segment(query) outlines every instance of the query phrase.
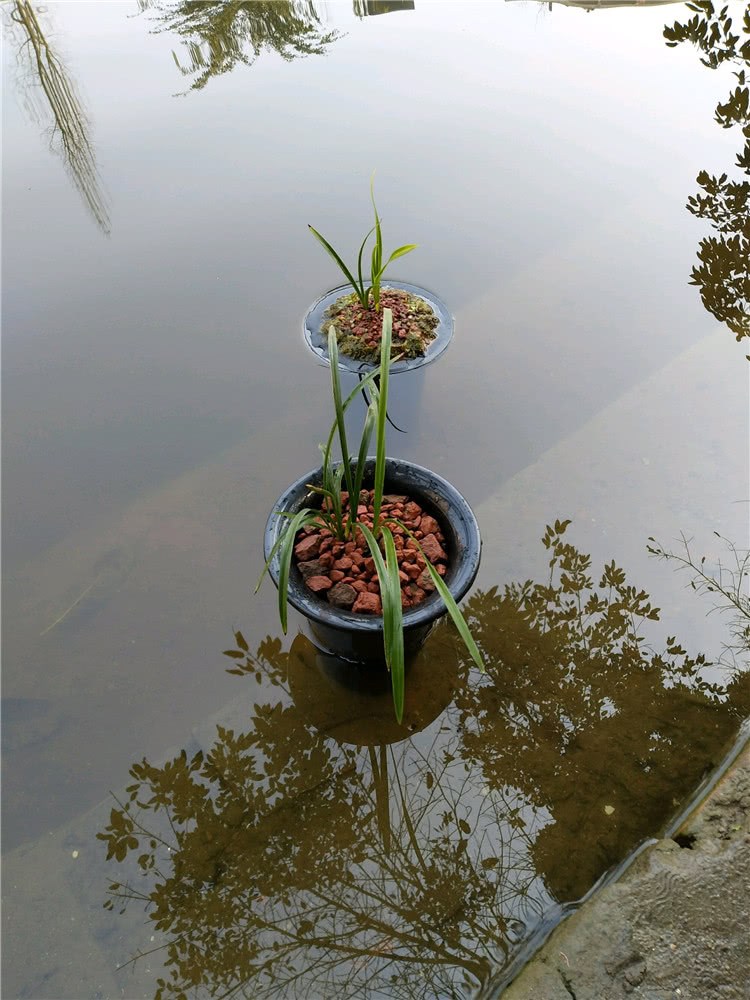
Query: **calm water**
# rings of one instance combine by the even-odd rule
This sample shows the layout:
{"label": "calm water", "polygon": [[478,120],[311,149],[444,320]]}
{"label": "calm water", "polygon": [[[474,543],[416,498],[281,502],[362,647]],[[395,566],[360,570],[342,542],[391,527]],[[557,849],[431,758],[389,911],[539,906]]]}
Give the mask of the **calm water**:
{"label": "calm water", "polygon": [[[714,559],[724,550],[713,530],[747,546],[747,353],[687,282],[709,228],[684,208],[700,170],[733,172],[740,139],[714,122],[714,109],[734,85],[728,66],[710,73],[689,46],[667,49],[662,33],[685,6],[591,12],[526,3],[434,3],[363,18],[346,2],[298,6],[254,4],[221,36],[223,6],[152,3],[5,5],[3,163],[4,624],[3,705],[4,996],[153,996],[162,951],[117,974],[116,966],[160,943],[137,905],[120,917],[101,908],[110,882],[125,878],[97,840],[135,762],[212,752],[235,771],[160,777],[176,840],[153,865],[181,880],[158,891],[174,984],[211,994],[414,996],[470,995],[495,988],[521,948],[642,839],[659,831],[709,767],[720,760],[749,704],[744,680],[719,702],[699,681],[728,685],[728,669],[693,662],[699,650],[717,658],[728,626],[666,566],[644,556],[648,534],[668,542],[684,530]],[[477,510],[485,544],[482,576],[470,604],[491,668],[479,679],[442,626],[413,668],[407,730],[391,725],[387,695],[369,698],[340,689],[301,635],[280,643],[271,587],[253,599],[266,514],[283,487],[313,465],[328,419],[326,372],[304,348],[300,320],[311,302],[340,279],[305,229],[309,221],[351,256],[369,225],[368,183],[374,168],[386,245],[420,244],[392,275],[435,289],[456,315],[455,342],[436,364],[393,382],[391,452],[431,467],[457,485]],[[512,585],[545,578],[544,525],[565,515],[574,544],[594,556],[594,577],[613,556],[663,611],[649,638],[658,653],[675,634],[694,657],[675,689],[672,663],[624,659],[616,646],[594,656],[522,612]],[[222,656],[238,628],[250,647],[236,678]],[[321,51],[286,60],[264,43],[283,36],[287,58],[302,44]],[[143,825],[162,832],[167,812],[145,813]],[[158,883],[147,859],[144,886]]]}

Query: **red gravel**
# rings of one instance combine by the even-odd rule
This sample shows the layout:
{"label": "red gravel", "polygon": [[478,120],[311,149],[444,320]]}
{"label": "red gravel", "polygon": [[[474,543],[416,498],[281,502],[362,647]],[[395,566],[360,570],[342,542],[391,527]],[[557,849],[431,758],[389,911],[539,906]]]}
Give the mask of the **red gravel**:
{"label": "red gravel", "polygon": [[[346,542],[337,540],[328,528],[309,525],[298,534],[294,550],[298,566],[309,589],[338,607],[360,613],[374,615],[382,614],[379,583],[373,559],[361,532],[356,532],[356,538]],[[423,511],[418,503],[402,495],[385,495],[381,509],[382,516],[397,518],[419,539],[426,556],[442,577],[448,568],[444,535],[436,519]],[[418,605],[434,588],[424,557],[415,543],[399,525],[391,525],[400,570],[402,608],[407,609]],[[359,496],[358,519],[372,528],[373,518],[372,490],[363,490]],[[348,512],[348,494],[343,491],[344,510]]]}
{"label": "red gravel", "polygon": [[382,333],[383,307],[391,309],[393,319],[391,356],[404,355],[409,358],[422,356],[430,342],[435,338],[438,319],[431,306],[424,300],[402,290],[386,288],[382,290],[378,310],[371,306],[365,310],[354,293],[342,296],[333,303],[326,312],[321,332],[326,336],[329,324],[333,322],[337,332],[337,340],[340,352],[359,359],[376,362],[380,356]]}

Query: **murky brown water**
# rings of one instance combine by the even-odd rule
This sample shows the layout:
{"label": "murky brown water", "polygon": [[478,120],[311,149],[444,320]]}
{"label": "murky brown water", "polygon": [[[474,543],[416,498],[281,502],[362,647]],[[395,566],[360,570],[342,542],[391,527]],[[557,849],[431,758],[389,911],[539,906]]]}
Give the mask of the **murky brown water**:
{"label": "murky brown water", "polygon": [[[3,199],[4,591],[3,708],[4,996],[153,996],[162,952],[118,973],[115,966],[159,943],[141,909],[117,916],[101,909],[108,882],[122,877],[98,840],[134,760],[151,760],[173,819],[168,855],[144,845],[145,885],[155,894],[175,984],[223,995],[464,996],[495,989],[518,950],[639,842],[659,830],[726,748],[748,708],[746,682],[696,657],[718,658],[727,629],[669,568],[645,556],[646,536],[695,535],[712,563],[723,550],[712,530],[747,545],[747,349],[733,341],[748,313],[733,235],[747,214],[741,203],[721,233],[686,208],[700,170],[739,177],[737,129],[719,129],[713,111],[735,85],[729,63],[710,73],[687,44],[668,50],[662,32],[684,6],[588,13],[558,5],[419,3],[376,17],[387,5],[309,5],[55,4],[47,10],[21,0],[4,5]],[[484,679],[471,672],[448,627],[439,628],[410,672],[407,729],[391,723],[389,698],[343,691],[302,636],[280,645],[271,587],[254,599],[264,520],[279,491],[314,463],[328,417],[325,374],[303,346],[301,319],[310,303],[340,278],[305,229],[316,224],[351,256],[370,222],[366,185],[374,167],[386,244],[420,243],[398,276],[436,290],[456,315],[456,341],[434,366],[393,380],[391,452],[433,468],[454,483],[477,509],[485,547],[479,587],[468,603],[490,666]],[[573,516],[572,541],[600,567],[613,556],[663,610],[649,637],[658,652],[675,633],[691,654],[675,679],[672,655],[586,645],[570,623],[555,631],[512,588],[546,575],[542,531],[556,517]],[[220,653],[238,628],[250,647],[242,678],[226,674]],[[205,755],[191,776],[165,766],[180,749]],[[140,820],[161,830],[167,813],[146,809]]]}

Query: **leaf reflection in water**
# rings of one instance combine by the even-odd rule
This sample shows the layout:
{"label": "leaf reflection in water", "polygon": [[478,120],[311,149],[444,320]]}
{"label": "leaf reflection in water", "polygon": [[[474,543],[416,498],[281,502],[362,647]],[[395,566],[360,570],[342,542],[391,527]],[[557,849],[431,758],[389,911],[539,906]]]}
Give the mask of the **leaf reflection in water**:
{"label": "leaf reflection in water", "polygon": [[173,51],[173,58],[182,76],[193,77],[190,89],[201,90],[211,78],[231,71],[239,64],[252,65],[263,51],[274,52],[286,61],[306,56],[323,54],[328,46],[340,36],[336,30],[324,30],[320,14],[312,0],[211,0],[172,0],[138,0],[139,11],[149,13],[156,32],[171,32],[179,36],[183,43],[182,57]]}
{"label": "leaf reflection in water", "polygon": [[138,899],[164,937],[165,976],[156,985],[159,1000],[197,987],[218,996],[288,996],[381,995],[399,998],[472,995],[511,961],[537,925],[586,892],[600,875],[668,821],[677,804],[719,760],[750,705],[750,673],[737,674],[724,686],[704,680],[705,657],[691,657],[671,635],[660,653],[650,648],[643,632],[659,612],[613,563],[594,576],[590,559],[566,539],[569,522],[556,521],[542,539],[550,555],[550,577],[543,583],[528,581],[477,593],[464,605],[488,667],[484,677],[474,670],[449,624],[439,626],[412,669],[446,677],[444,711],[424,720],[421,733],[389,732],[380,744],[375,730],[335,724],[315,707],[327,696],[340,707],[358,695],[345,692],[315,668],[320,656],[302,635],[287,652],[270,636],[253,652],[242,633],[236,633],[230,671],[261,676],[279,693],[267,703],[254,705],[242,733],[220,726],[210,749],[154,766],[144,759],[130,770],[133,781],[100,836],[111,857],[127,863],[125,875],[112,885],[107,906]]}
{"label": "leaf reflection in water", "polygon": [[[734,180],[725,173],[716,176],[703,169],[696,178],[702,192],[688,198],[687,209],[698,218],[708,220],[718,235],[701,239],[698,251],[699,264],[693,268],[690,283],[699,287],[704,307],[734,333],[737,341],[750,337],[750,179]],[[736,159],[736,165],[750,178],[750,91],[747,86],[750,67],[750,6],[746,5],[739,24],[733,19],[729,6],[714,7],[712,0],[698,0],[689,6],[696,13],[686,24],[678,21],[663,30],[668,47],[690,41],[701,53],[701,63],[714,70],[725,64],[732,65],[737,83],[725,102],[717,104],[715,119],[724,130],[739,126],[745,142]]]}

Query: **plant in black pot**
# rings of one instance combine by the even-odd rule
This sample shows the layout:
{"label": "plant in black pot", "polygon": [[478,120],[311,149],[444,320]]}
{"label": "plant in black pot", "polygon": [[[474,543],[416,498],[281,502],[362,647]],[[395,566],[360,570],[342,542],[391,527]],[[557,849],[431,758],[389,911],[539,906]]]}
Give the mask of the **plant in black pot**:
{"label": "plant in black pot", "polygon": [[[367,364],[377,364],[380,356],[383,309],[388,308],[392,311],[392,356],[402,359],[401,369],[425,362],[428,351],[431,357],[441,352],[452,334],[452,321],[444,305],[430,293],[417,286],[397,281],[384,285],[383,276],[390,263],[416,250],[417,244],[404,244],[386,256],[383,247],[381,220],[375,203],[374,174],[369,188],[374,215],[374,225],[365,236],[359,249],[356,268],[350,269],[328,240],[312,226],[307,227],[339,267],[349,284],[332,290],[314,305],[308,314],[309,326],[306,330],[313,347],[323,353],[330,323],[335,323],[338,350],[341,356]],[[374,233],[374,240],[370,255],[369,270],[363,266],[366,245]]]}
{"label": "plant in black pot", "polygon": [[[446,481],[418,465],[386,458],[386,433],[389,369],[399,356],[391,360],[392,312],[383,308],[379,368],[368,374],[344,400],[341,390],[336,332],[332,324],[328,332],[332,394],[335,416],[326,443],[321,446],[323,465],[295,482],[279,499],[268,521],[264,545],[266,562],[260,582],[268,570],[277,585],[281,626],[286,634],[288,602],[309,619],[313,633],[324,649],[356,661],[384,661],[390,672],[396,717],[401,721],[404,699],[404,657],[422,645],[436,620],[448,612],[474,661],[482,668],[481,656],[457,604],[471,586],[478,569],[481,547],[477,523],[465,499]],[[371,391],[356,458],[349,451],[345,426],[345,412],[365,387]],[[332,450],[337,437],[342,459],[335,463]],[[376,457],[367,456],[374,435]]]}

